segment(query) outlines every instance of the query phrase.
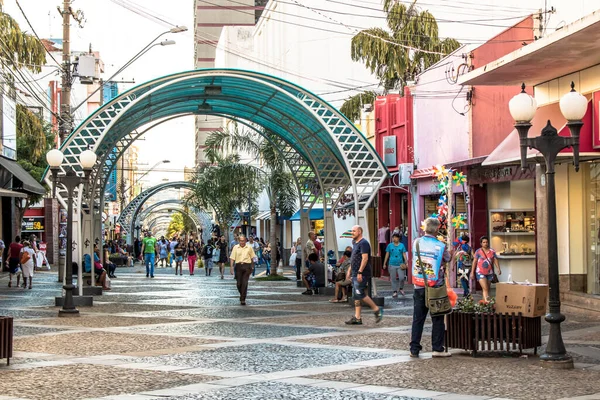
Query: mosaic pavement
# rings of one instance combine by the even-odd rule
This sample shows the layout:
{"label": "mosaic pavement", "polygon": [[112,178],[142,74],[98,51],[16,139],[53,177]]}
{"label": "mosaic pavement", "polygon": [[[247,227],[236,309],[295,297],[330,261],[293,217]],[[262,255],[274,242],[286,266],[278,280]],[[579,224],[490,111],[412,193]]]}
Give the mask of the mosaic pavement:
{"label": "mosaic pavement", "polygon": [[323,400],[488,399],[558,399],[565,398],[600,399],[600,323],[571,315],[565,324],[565,340],[577,364],[575,370],[561,373],[540,368],[537,357],[529,352],[526,358],[513,356],[474,358],[453,349],[453,358],[440,360],[430,358],[430,325],[425,325],[424,351],[419,359],[410,359],[409,350],[413,298],[391,299],[388,282],[379,281],[380,294],[386,298],[384,322],[376,325],[370,312],[364,311],[364,326],[350,327],[343,323],[354,311],[348,303],[332,304],[326,296],[302,296],[291,271],[285,271],[292,280],[284,282],[251,281],[246,307],[240,307],[234,281],[230,275],[223,280],[216,276],[207,277],[200,271],[194,276],[175,276],[171,268],[158,268],[155,279],[147,279],[140,266],[133,268],[118,268],[112,291],[94,298],[95,306],[81,309],[81,318],[74,320],[61,319],[52,305],[61,288],[54,273],[36,273],[33,290],[7,288],[7,274],[0,275],[0,314],[15,317],[14,357],[8,367],[0,359],[0,399],[128,399],[153,400],[305,399]]}

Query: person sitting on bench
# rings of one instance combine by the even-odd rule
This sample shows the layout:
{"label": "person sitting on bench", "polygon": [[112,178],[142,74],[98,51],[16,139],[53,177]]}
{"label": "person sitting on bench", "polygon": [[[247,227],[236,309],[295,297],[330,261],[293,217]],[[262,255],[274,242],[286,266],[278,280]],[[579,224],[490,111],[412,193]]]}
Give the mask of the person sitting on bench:
{"label": "person sitting on bench", "polygon": [[311,253],[308,257],[309,263],[309,267],[303,273],[303,280],[304,284],[307,290],[301,294],[307,295],[313,295],[313,289],[315,294],[318,294],[318,287],[325,287],[325,266],[320,262],[317,254]]}
{"label": "person sitting on bench", "polygon": [[[351,274],[351,250],[346,250],[343,255],[344,260],[341,264],[337,273],[335,285],[335,293],[334,298],[329,301],[333,303],[344,302],[348,302],[348,290],[352,283]],[[342,292],[342,298],[339,297],[340,293],[340,288]]]}

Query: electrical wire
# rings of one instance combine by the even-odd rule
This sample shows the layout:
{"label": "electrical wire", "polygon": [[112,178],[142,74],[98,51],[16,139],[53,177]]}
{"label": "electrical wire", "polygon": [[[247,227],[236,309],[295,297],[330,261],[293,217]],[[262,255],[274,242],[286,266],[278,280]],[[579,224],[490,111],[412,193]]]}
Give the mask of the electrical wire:
{"label": "electrical wire", "polygon": [[27,23],[35,36],[43,47],[46,52],[52,59],[56,63],[58,68],[63,72],[63,68],[61,67],[61,63],[58,62],[52,54],[46,47],[41,39],[38,35],[21,6],[18,0],[15,0],[16,4]]}

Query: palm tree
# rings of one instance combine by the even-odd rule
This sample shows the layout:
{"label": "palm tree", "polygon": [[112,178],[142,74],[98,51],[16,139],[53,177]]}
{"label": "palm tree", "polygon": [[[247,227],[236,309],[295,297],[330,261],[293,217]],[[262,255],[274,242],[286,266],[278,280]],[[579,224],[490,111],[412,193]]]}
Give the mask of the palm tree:
{"label": "palm tree", "polygon": [[[354,61],[361,61],[377,76],[384,93],[392,89],[400,89],[401,93],[407,82],[415,79],[418,75],[437,62],[445,55],[455,50],[460,46],[459,42],[451,38],[440,40],[438,33],[438,27],[435,17],[428,11],[421,11],[416,5],[416,0],[410,5],[406,5],[396,0],[383,0],[383,10],[385,11],[388,30],[377,28],[372,28],[361,31],[353,37],[351,44],[351,56]],[[350,97],[340,109],[350,120],[354,121],[360,118],[360,111],[363,105],[372,103],[377,95],[373,92],[367,92]]]}
{"label": "palm tree", "polygon": [[[277,218],[278,210],[280,215],[290,215],[297,209],[298,193],[292,174],[287,167],[286,160],[273,143],[276,141],[277,137],[274,133],[265,129],[261,129],[261,134],[239,130],[237,124],[233,124],[233,128],[212,132],[207,136],[205,154],[210,161],[230,152],[234,154],[245,153],[260,163],[260,168],[257,169],[262,183],[259,192],[264,189],[269,199],[270,215],[270,241],[272,251],[271,256],[273,261],[277,261],[279,249],[277,245],[277,236],[278,228]],[[273,274],[277,274],[277,264],[271,270]],[[245,168],[250,169],[248,165],[244,165]]]}
{"label": "palm tree", "polygon": [[207,210],[211,209],[215,212],[219,225],[227,227],[231,226],[237,211],[246,205],[246,200],[250,194],[255,199],[260,192],[262,183],[260,174],[254,169],[242,164],[239,154],[232,154],[228,155],[215,155],[209,163],[201,164],[197,169],[193,179],[194,187],[186,198],[186,205]]}

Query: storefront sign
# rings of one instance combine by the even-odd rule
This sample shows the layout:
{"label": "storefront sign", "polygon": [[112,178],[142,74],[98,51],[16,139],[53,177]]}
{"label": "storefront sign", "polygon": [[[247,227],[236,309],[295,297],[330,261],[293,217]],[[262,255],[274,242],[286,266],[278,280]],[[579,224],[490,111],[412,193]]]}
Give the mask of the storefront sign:
{"label": "storefront sign", "polygon": [[593,131],[592,138],[593,136],[593,141],[592,145],[594,149],[600,148],[600,92],[594,92],[592,100],[593,112],[593,118],[592,116],[593,124]]}
{"label": "storefront sign", "polygon": [[383,139],[384,165],[388,167],[397,167],[397,150],[396,152],[397,136],[384,136]]}
{"label": "storefront sign", "polygon": [[492,183],[512,181],[516,180],[535,179],[535,165],[529,165],[523,172],[520,166],[514,165],[512,166],[504,166],[492,168],[480,167],[471,168],[468,174],[468,185],[474,185],[486,183]]}
{"label": "storefront sign", "polygon": [[45,228],[44,227],[44,223],[45,217],[24,217],[23,219],[21,232],[25,233],[32,232],[43,232]]}

